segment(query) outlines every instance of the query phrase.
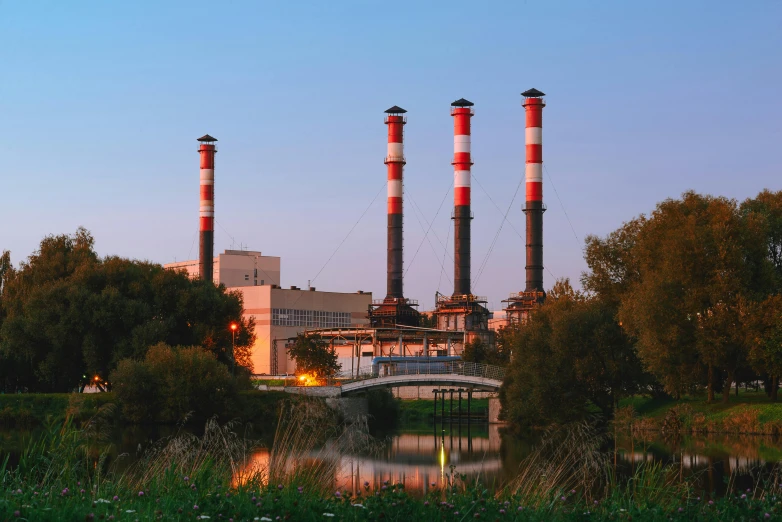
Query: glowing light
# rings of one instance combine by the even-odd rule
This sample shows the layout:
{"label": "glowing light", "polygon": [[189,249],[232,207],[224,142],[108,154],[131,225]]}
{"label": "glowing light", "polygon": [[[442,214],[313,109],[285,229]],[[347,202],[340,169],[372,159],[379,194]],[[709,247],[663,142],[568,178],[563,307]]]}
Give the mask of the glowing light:
{"label": "glowing light", "polygon": [[99,380],[100,382],[100,378],[97,374],[94,378],[94,381],[98,382]]}
{"label": "glowing light", "polygon": [[444,472],[446,461],[446,455],[444,446],[444,442],[442,442],[440,448],[439,457],[439,461],[441,468],[441,477],[444,481]]}
{"label": "glowing light", "polygon": [[232,331],[236,331],[238,328],[238,324],[236,323],[232,323],[230,324],[230,328]]}

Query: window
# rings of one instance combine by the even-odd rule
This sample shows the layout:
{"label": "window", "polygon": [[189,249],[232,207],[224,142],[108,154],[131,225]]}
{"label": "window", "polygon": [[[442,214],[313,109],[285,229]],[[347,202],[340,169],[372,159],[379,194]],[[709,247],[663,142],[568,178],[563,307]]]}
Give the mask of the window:
{"label": "window", "polygon": [[348,312],[337,312],[310,310],[282,309],[274,308],[272,311],[272,325],[277,326],[299,327],[314,328],[327,328],[342,327],[346,328],[351,326],[351,314]]}
{"label": "window", "polygon": [[245,274],[244,279],[245,281],[249,281],[249,274]]}

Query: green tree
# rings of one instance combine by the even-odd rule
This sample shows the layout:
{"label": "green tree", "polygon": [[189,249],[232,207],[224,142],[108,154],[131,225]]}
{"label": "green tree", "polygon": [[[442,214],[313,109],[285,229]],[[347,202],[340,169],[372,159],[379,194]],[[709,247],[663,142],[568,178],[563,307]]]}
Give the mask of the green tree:
{"label": "green tree", "polygon": [[236,396],[236,384],[225,365],[218,362],[213,353],[200,347],[171,347],[163,343],[159,343],[149,348],[143,361],[124,359],[110,377],[126,420],[133,422],[155,422],[178,423],[192,416],[198,420],[202,420],[225,411],[229,401]]}
{"label": "green tree", "polygon": [[630,340],[615,319],[616,310],[598,299],[573,290],[568,280],[559,280],[548,294],[546,302],[533,312],[527,325],[517,330],[513,338],[513,354],[506,379],[500,394],[504,418],[518,427],[534,427],[582,419],[600,412],[606,419],[610,417],[620,398],[637,392],[643,380],[643,373]]}
{"label": "green tree", "polygon": [[782,296],[777,294],[769,297],[761,303],[756,303],[749,314],[748,323],[746,330],[750,347],[749,356],[749,361],[756,372],[767,375],[770,382],[770,394],[772,401],[777,402],[780,377],[782,374]]}
{"label": "green tree", "polygon": [[295,341],[286,347],[288,354],[296,362],[296,376],[307,374],[312,376],[318,379],[331,377],[339,371],[340,367],[336,353],[332,347],[318,335],[310,335],[301,333],[296,336]]}
{"label": "green tree", "polygon": [[162,342],[172,345],[199,345],[210,351],[221,363],[230,363],[231,343],[230,322],[237,322],[240,326],[237,336],[237,361],[247,363],[250,346],[254,343],[254,322],[242,319],[243,304],[240,295],[227,293],[224,288],[199,280],[191,280],[185,273],[168,270],[156,264],[113,257],[99,258],[93,248],[93,239],[86,230],[80,229],[73,235],[49,236],[42,241],[40,248],[16,269],[6,273],[0,310],[4,319],[0,328],[0,356],[16,365],[17,379],[13,386],[36,391],[71,391],[85,376],[100,375],[103,379],[125,358],[143,359],[149,346]]}

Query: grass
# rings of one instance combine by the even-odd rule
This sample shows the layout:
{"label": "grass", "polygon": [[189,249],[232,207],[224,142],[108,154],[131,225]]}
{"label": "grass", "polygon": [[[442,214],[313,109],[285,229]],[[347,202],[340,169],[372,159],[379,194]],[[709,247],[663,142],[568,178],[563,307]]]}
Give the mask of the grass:
{"label": "grass", "polygon": [[677,426],[684,432],[752,434],[762,434],[777,435],[782,434],[782,402],[774,403],[762,392],[742,391],[737,398],[732,392],[729,404],[723,404],[718,396],[713,404],[707,404],[706,395],[686,396],[679,400],[636,396],[620,400],[620,408],[633,408],[624,412],[626,416],[632,413],[636,421],[635,428],[669,431]]}
{"label": "grass", "polygon": [[[402,422],[415,424],[416,423],[425,422],[430,423],[434,413],[434,400],[419,399],[417,400],[400,400],[400,417]],[[488,408],[488,399],[482,398],[471,400],[471,415],[486,415]],[[445,406],[445,414],[450,415],[450,401],[446,397]],[[463,397],[462,406],[462,414],[466,416],[467,410],[466,399]],[[458,411],[458,403],[456,399],[454,399],[454,416],[456,416]],[[441,404],[438,400],[437,412],[441,416]]]}
{"label": "grass", "polygon": [[129,520],[314,521],[335,520],[356,521],[383,520],[411,522],[421,520],[465,521],[478,519],[523,521],[618,520],[782,520],[782,506],[776,495],[780,489],[776,472],[759,479],[754,488],[709,501],[696,495],[686,481],[676,481],[669,469],[657,464],[638,466],[630,480],[619,481],[611,472],[607,454],[601,453],[602,438],[586,425],[574,426],[566,431],[546,434],[545,442],[520,464],[518,476],[500,491],[490,491],[478,482],[469,482],[452,467],[444,482],[433,486],[423,498],[409,495],[401,483],[360,484],[355,492],[334,487],[341,456],[356,450],[371,451],[372,444],[362,423],[340,426],[320,401],[292,401],[284,404],[268,463],[257,466],[246,466],[254,444],[233,432],[234,425],[209,421],[201,438],[184,433],[163,440],[138,463],[119,473],[107,465],[101,443],[113,406],[103,406],[81,430],[69,422],[49,426],[40,439],[28,445],[14,469],[0,453],[0,520]]}

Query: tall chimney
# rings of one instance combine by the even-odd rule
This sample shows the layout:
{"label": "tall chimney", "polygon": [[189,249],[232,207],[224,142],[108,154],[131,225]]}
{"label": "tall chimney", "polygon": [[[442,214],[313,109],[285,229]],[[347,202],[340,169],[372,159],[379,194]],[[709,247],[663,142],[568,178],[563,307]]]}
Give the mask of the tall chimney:
{"label": "tall chimney", "polygon": [[526,144],[526,167],[525,171],[526,191],[526,199],[524,211],[526,218],[526,292],[543,291],[543,214],[545,210],[543,205],[542,188],[542,110],[545,106],[544,93],[533,88],[522,93],[524,99],[521,105],[525,108],[526,118],[525,140]]}
{"label": "tall chimney", "polygon": [[214,158],[216,151],[216,139],[207,134],[197,140],[200,144],[198,151],[200,155],[200,202],[199,213],[200,217],[199,234],[199,278],[213,283],[214,235]]}
{"label": "tall chimney", "polygon": [[406,123],[406,118],[402,115],[408,111],[396,106],[386,109],[385,123],[388,128],[388,144],[387,155],[384,162],[387,166],[387,213],[388,221],[387,244],[387,298],[403,298],[403,167],[405,163],[403,148],[403,128]]}
{"label": "tall chimney", "polygon": [[454,231],[455,246],[454,295],[466,295],[471,294],[470,265],[470,230],[471,214],[470,205],[471,201],[470,194],[471,176],[470,123],[474,112],[471,107],[475,104],[463,98],[452,103],[451,115],[454,119],[454,158],[452,164],[454,168]]}

